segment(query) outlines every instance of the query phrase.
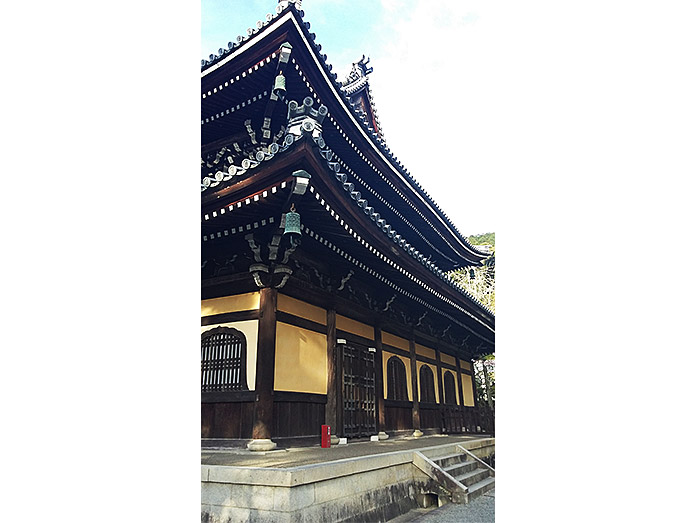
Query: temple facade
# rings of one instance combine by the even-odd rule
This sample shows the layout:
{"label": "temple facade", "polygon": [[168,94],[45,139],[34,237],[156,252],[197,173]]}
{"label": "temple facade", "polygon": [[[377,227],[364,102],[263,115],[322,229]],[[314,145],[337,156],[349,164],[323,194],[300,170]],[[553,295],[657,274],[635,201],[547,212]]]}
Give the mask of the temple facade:
{"label": "temple facade", "polygon": [[202,320],[201,350],[202,438],[245,440],[251,449],[267,449],[286,439],[318,441],[322,424],[329,425],[335,436],[354,438],[400,433],[490,431],[494,429],[476,404],[472,360],[494,351],[494,314],[447,276],[451,269],[479,265],[489,255],[471,245],[395,155],[384,140],[369,82],[369,59],[358,59],[345,79],[334,73],[298,3],[283,1],[258,25],[201,64]]}

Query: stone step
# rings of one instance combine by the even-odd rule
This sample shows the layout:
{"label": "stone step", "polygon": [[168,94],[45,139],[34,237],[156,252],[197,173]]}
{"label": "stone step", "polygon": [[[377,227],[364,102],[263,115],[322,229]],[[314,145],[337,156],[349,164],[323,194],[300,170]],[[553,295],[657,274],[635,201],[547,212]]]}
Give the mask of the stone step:
{"label": "stone step", "polygon": [[466,461],[454,464],[447,467],[442,467],[444,471],[454,477],[474,470],[478,468],[478,463],[474,461]]}
{"label": "stone step", "polygon": [[460,464],[467,461],[467,455],[463,453],[456,453],[443,456],[431,458],[432,461],[441,468],[445,469],[450,466]]}
{"label": "stone step", "polygon": [[494,488],[495,484],[495,477],[488,477],[473,484],[468,487],[469,494],[469,498],[468,502],[470,502],[475,498]]}
{"label": "stone step", "polygon": [[468,487],[477,483],[490,476],[490,470],[481,468],[483,469],[476,469],[454,477],[458,480],[458,481]]}

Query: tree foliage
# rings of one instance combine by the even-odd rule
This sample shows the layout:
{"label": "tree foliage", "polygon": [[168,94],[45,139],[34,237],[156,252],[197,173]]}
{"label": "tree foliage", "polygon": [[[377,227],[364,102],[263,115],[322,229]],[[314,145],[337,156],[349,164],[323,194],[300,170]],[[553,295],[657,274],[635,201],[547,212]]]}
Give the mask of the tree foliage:
{"label": "tree foliage", "polygon": [[[492,232],[478,235],[473,235],[467,238],[472,245],[490,245],[490,255],[483,261],[481,266],[461,268],[450,273],[451,278],[461,285],[481,303],[495,312],[495,233]],[[493,353],[482,357],[474,363],[474,371],[477,399],[479,405],[487,405],[493,409],[495,405],[495,357]]]}

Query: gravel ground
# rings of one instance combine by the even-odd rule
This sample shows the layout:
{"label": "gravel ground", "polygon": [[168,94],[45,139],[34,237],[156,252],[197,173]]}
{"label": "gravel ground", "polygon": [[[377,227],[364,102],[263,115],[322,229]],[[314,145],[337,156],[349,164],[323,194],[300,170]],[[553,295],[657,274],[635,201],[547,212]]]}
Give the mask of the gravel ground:
{"label": "gravel ground", "polygon": [[417,509],[390,521],[393,523],[495,523],[495,488],[476,498],[470,504],[456,504],[450,503],[441,507],[425,512],[425,509]]}

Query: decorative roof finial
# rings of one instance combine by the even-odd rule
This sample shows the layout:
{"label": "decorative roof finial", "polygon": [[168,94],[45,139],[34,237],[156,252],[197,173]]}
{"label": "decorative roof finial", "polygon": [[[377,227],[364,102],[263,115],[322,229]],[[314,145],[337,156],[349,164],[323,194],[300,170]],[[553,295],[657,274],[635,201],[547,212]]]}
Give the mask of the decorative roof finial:
{"label": "decorative roof finial", "polygon": [[302,0],[278,0],[278,4],[282,4],[282,8],[286,7],[290,4],[294,4],[296,8],[297,9],[301,9]]}

